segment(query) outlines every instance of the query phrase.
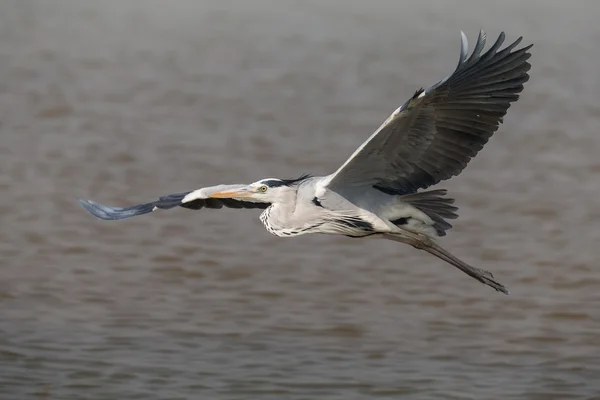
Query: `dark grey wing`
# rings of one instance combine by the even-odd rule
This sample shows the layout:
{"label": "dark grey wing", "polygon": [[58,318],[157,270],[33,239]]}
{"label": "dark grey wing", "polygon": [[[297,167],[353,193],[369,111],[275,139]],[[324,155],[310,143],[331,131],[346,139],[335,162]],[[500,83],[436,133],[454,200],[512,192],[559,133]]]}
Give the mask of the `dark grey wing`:
{"label": "dark grey wing", "polygon": [[160,197],[157,201],[126,207],[114,207],[106,206],[90,200],[78,200],[83,208],[95,217],[104,220],[119,220],[149,213],[156,210],[180,207],[196,210],[204,208],[219,209],[224,207],[231,208],[264,209],[270,206],[270,203],[265,203],[245,201],[228,198],[209,198],[210,194],[219,191],[228,189],[232,190],[246,185],[220,185],[204,188],[194,191],[172,194]]}
{"label": "dark grey wing", "polygon": [[499,52],[506,36],[502,33],[488,51],[482,54],[485,43],[485,34],[481,30],[473,53],[468,57],[466,36],[462,32],[462,43],[459,63],[453,74],[426,90],[421,89],[410,99],[393,113],[371,137],[330,177],[327,186],[334,191],[360,193],[360,187],[373,186],[387,193],[407,194],[430,186],[460,173],[468,163],[482,148],[499,126],[511,103],[517,100],[525,82],[530,78],[527,72],[530,68],[528,51],[532,45],[512,51],[521,41],[521,37]]}

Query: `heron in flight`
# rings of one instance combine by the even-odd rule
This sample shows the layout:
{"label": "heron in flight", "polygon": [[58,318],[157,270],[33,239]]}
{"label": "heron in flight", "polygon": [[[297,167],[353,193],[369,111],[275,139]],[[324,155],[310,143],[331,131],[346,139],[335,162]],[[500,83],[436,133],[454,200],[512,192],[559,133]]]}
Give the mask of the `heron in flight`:
{"label": "heron in flight", "polygon": [[459,174],[486,143],[499,126],[512,102],[516,102],[528,78],[531,45],[516,49],[522,38],[501,49],[506,36],[503,32],[489,49],[483,53],[487,36],[481,31],[470,57],[466,35],[461,31],[461,51],[458,65],[452,74],[425,90],[420,89],[391,115],[334,173],[326,176],[305,175],[291,180],[272,178],[262,179],[250,184],[219,185],[164,196],[153,202],[126,207],[110,207],[91,201],[80,200],[80,204],[95,217],[105,220],[118,220],[161,210],[179,207],[195,210],[206,208],[219,209],[223,207],[235,208],[264,209],[259,218],[269,232],[281,238],[313,233],[344,235],[355,238],[379,237],[406,244],[427,252],[449,263],[468,275],[498,291],[508,294],[508,290],[487,271],[470,266],[436,243],[435,239],[444,235],[452,226],[448,221],[458,217],[454,199],[447,197],[444,189],[419,191]]}

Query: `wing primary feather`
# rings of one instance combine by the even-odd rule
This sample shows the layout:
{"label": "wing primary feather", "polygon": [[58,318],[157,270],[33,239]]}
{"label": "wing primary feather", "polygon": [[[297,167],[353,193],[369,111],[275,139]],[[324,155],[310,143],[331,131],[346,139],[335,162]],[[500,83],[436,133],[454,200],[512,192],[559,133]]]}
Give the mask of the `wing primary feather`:
{"label": "wing primary feather", "polygon": [[155,202],[155,206],[160,209],[169,209],[175,207],[180,206],[182,200],[187,194],[192,193],[190,191],[186,192],[179,193],[166,195],[159,198],[159,201]]}
{"label": "wing primary feather", "polygon": [[89,200],[79,200],[80,205],[87,211],[96,218],[104,220],[118,220],[128,218],[139,215],[142,215],[153,211],[154,207],[153,203],[142,204],[135,206],[122,208],[106,206]]}
{"label": "wing primary feather", "polygon": [[480,30],[475,47],[471,55],[467,61],[465,62],[469,63],[473,62],[479,55],[485,46],[486,40],[486,35],[484,31]]}
{"label": "wing primary feather", "polygon": [[461,48],[457,70],[464,63],[467,58],[468,54],[468,39],[466,35],[462,30],[461,33]]}
{"label": "wing primary feather", "polygon": [[505,41],[505,33],[501,32],[495,43],[488,50],[483,56],[482,55],[479,62],[484,63],[488,61],[494,57],[497,53],[497,51]]}

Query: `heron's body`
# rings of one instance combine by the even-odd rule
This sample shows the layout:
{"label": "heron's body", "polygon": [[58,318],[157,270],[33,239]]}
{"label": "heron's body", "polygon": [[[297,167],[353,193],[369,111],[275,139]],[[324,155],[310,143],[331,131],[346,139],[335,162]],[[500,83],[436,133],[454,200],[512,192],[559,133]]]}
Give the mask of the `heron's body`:
{"label": "heron's body", "polygon": [[352,237],[361,237],[377,234],[392,233],[400,226],[433,236],[439,236],[433,227],[434,223],[427,215],[397,195],[391,196],[376,189],[368,189],[368,193],[363,192],[360,198],[354,203],[323,185],[329,177],[308,177],[287,187],[281,191],[282,199],[266,208],[259,218],[270,233],[280,237],[289,237],[312,233],[344,235]]}
{"label": "heron's body", "polygon": [[500,291],[507,293],[503,285],[494,280],[491,273],[470,266],[436,244],[434,239],[443,235],[452,227],[447,220],[457,218],[456,208],[444,189],[420,191],[460,173],[498,128],[511,103],[517,100],[528,78],[530,46],[515,50],[521,38],[500,51],[504,38],[503,33],[489,50],[482,54],[486,36],[481,32],[472,55],[467,58],[467,40],[463,33],[460,61],[454,73],[426,90],[419,90],[375,131],[338,170],[327,176],[317,177],[303,176],[295,180],[263,179],[249,185],[221,185],[165,196],[156,201],[123,208],[109,207],[90,201],[81,201],[82,206],[97,218],[110,220],[127,218],[156,210],[180,207],[191,209],[231,207],[263,209],[260,219],[270,233],[280,237],[289,237],[312,233],[343,235],[356,238],[374,236],[401,242],[426,251],[448,262],[474,278]]}

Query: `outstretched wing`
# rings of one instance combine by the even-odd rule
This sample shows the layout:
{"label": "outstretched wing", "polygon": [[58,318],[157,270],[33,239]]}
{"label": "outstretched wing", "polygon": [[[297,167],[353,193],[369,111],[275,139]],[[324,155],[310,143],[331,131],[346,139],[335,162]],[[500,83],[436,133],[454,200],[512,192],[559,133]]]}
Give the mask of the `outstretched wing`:
{"label": "outstretched wing", "polygon": [[461,32],[462,43],[459,63],[453,74],[428,89],[417,91],[412,98],[394,112],[370,138],[329,178],[328,188],[339,192],[350,187],[372,186],[388,193],[407,194],[432,185],[459,174],[479,151],[498,128],[511,103],[517,100],[525,82],[530,78],[527,72],[530,68],[528,50],[532,45],[512,51],[521,41],[521,37],[499,52],[506,36],[502,33],[488,51],[482,54],[486,37],[481,30],[473,52],[468,59],[468,45],[466,35]]}
{"label": "outstretched wing", "polygon": [[238,200],[231,198],[210,198],[210,194],[220,191],[233,190],[247,186],[245,185],[219,185],[187,192],[172,194],[160,197],[157,201],[126,207],[113,207],[107,206],[88,200],[78,200],[84,209],[97,218],[104,220],[119,220],[149,213],[156,210],[163,209],[170,209],[176,207],[181,207],[196,210],[204,208],[219,209],[223,207],[234,208],[253,208],[264,209],[270,206],[270,203],[255,202]]}

